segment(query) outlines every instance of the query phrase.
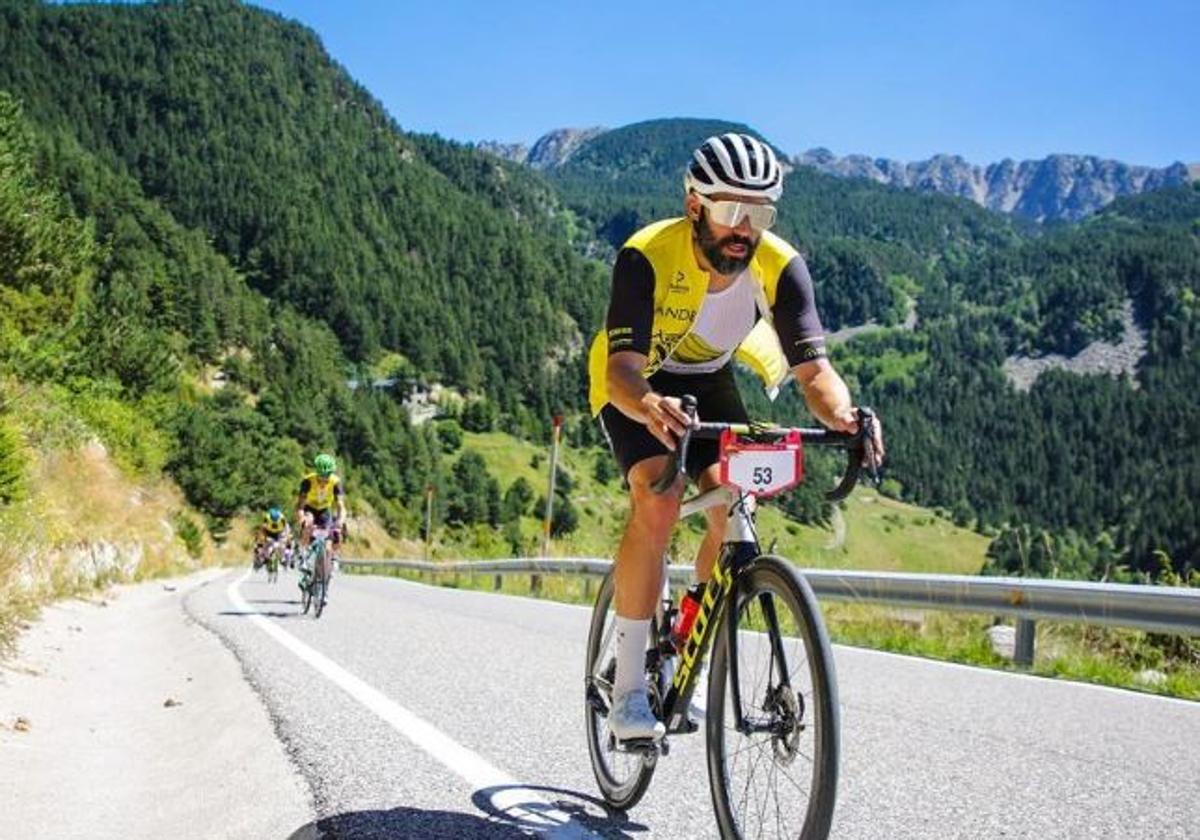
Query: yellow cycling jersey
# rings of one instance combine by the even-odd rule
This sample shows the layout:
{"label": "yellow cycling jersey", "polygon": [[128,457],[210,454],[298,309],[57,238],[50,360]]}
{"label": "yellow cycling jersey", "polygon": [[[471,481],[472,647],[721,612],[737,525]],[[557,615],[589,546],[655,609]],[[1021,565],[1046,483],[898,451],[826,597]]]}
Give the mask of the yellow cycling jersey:
{"label": "yellow cycling jersey", "polygon": [[322,511],[330,509],[338,496],[343,494],[339,476],[331,475],[327,480],[323,481],[314,473],[308,473],[301,482],[300,495],[306,508],[316,511]]}
{"label": "yellow cycling jersey", "polygon": [[[692,224],[686,217],[655,222],[633,234],[623,247],[641,251],[654,270],[654,305],[651,346],[643,376],[650,377],[681,347],[695,323],[709,286],[709,274],[697,264],[692,243]],[[763,381],[772,399],[788,374],[789,366],[772,323],[771,313],[782,272],[798,252],[783,240],[765,230],[747,270],[755,282],[755,298],[760,319],[735,352],[735,357],[750,367]],[[606,368],[610,342],[615,349],[629,338],[613,329],[614,336],[602,328],[593,340],[589,353],[589,401],[592,414],[598,414],[608,401]]]}

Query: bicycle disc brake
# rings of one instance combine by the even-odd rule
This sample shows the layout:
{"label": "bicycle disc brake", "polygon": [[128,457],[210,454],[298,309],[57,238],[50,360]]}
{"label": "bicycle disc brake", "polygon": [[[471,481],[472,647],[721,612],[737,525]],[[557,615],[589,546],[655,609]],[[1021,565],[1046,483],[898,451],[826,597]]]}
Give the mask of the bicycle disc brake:
{"label": "bicycle disc brake", "polygon": [[772,737],[772,748],[777,761],[784,765],[791,764],[799,754],[799,745],[800,737],[805,728],[803,722],[803,702],[796,692],[785,686],[776,686],[769,690],[765,709],[775,720]]}

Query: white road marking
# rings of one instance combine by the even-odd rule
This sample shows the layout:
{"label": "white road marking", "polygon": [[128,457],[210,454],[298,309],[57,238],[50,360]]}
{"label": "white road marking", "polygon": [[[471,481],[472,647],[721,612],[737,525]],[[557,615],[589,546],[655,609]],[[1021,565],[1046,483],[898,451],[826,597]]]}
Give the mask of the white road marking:
{"label": "white road marking", "polygon": [[249,575],[248,571],[227,586],[227,594],[233,606],[259,628],[387,723],[403,736],[478,790],[483,789],[499,789],[490,798],[493,806],[523,827],[535,828],[538,834],[555,838],[593,838],[598,836],[573,821],[570,815],[557,809],[507,774],[365,682],[250,608],[237,591]]}

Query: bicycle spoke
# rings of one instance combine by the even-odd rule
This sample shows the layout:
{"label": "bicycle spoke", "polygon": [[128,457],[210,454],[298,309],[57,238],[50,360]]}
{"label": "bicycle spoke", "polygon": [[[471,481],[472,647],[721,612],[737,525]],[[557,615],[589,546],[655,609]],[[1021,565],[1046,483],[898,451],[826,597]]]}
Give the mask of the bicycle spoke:
{"label": "bicycle spoke", "polygon": [[751,762],[750,770],[747,774],[746,783],[743,789],[742,797],[740,801],[741,806],[739,810],[744,813],[750,797],[750,786],[753,779],[754,773],[761,759],[763,751],[760,749],[758,758]]}
{"label": "bicycle spoke", "polygon": [[[723,834],[745,840],[756,837],[796,837],[810,830],[827,832],[831,813],[830,795],[836,788],[836,765],[832,766],[828,728],[836,723],[836,713],[828,710],[836,700],[816,663],[828,656],[827,647],[818,649],[804,616],[815,612],[811,596],[787,568],[775,559],[760,573],[752,568],[739,592],[734,644],[719,649],[723,720],[713,721],[708,733],[720,743],[717,754],[719,788],[713,789]],[[746,727],[740,732],[736,723],[739,710]],[[742,709],[734,709],[735,693]],[[732,680],[737,673],[736,693]]]}

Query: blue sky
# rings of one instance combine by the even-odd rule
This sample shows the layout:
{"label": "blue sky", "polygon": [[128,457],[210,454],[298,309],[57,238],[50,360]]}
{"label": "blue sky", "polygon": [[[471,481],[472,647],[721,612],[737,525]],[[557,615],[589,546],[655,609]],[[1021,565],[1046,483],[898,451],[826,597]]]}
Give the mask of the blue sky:
{"label": "blue sky", "polygon": [[609,126],[668,116],[714,117],[746,122],[788,153],[823,145],[837,152],[916,160],[941,152],[957,153],[976,163],[1039,157],[1056,152],[1094,154],[1140,164],[1200,161],[1200,2],[1125,2],[1057,0],[998,2],[806,2],[802,0],[739,2],[468,2],[459,0],[251,0],[314,28],[336,60],[383,102],[403,128],[463,140],[531,141],[557,127]]}

